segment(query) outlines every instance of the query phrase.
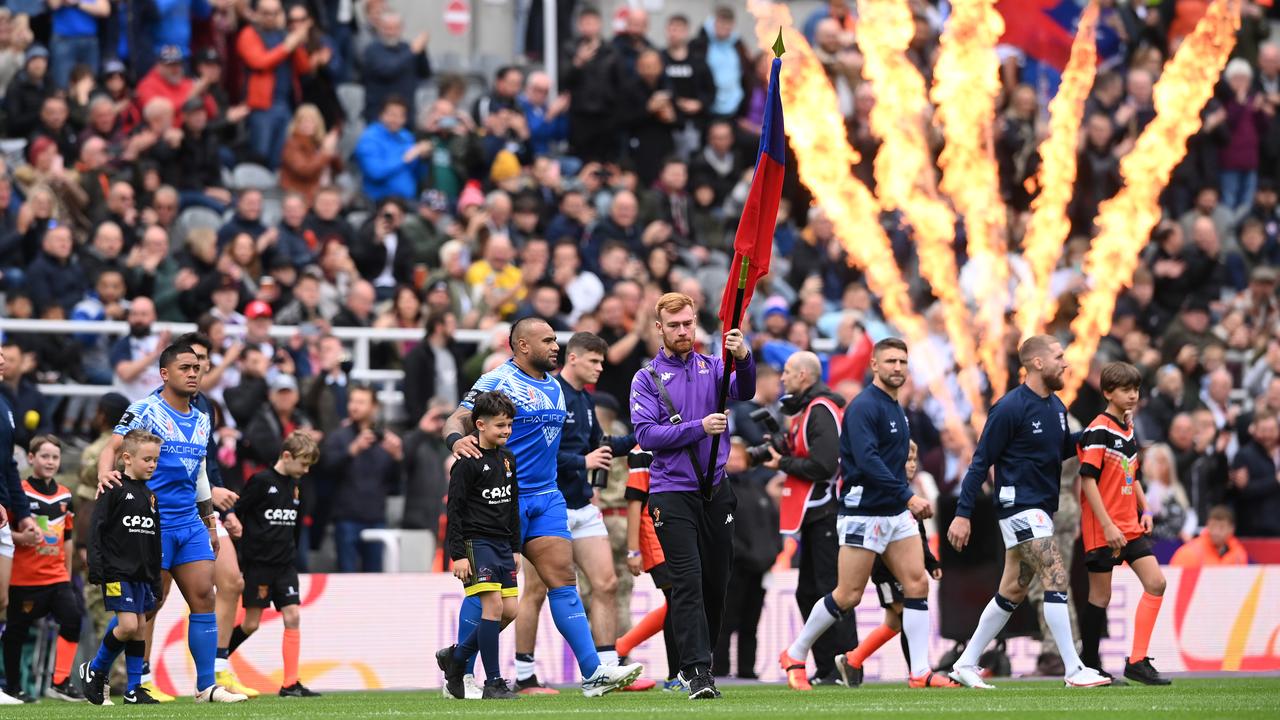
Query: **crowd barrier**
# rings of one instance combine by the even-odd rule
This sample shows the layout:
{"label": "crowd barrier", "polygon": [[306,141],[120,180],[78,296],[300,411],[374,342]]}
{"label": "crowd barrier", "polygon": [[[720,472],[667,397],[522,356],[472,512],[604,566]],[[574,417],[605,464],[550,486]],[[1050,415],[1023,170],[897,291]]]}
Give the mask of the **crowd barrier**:
{"label": "crowd barrier", "polygon": [[[455,641],[458,610],[463,598],[459,582],[448,574],[316,575],[302,575],[302,682],[319,690],[419,689],[439,686],[440,678],[432,656],[435,650]],[[1165,568],[1169,585],[1149,650],[1162,671],[1280,671],[1280,564],[1192,570]],[[775,659],[803,625],[794,600],[796,571],[769,574],[766,601],[760,625],[756,668],[764,682],[782,682]],[[189,694],[195,673],[186,644],[186,607],[176,594],[158,615],[152,666],[161,689],[176,694]],[[277,612],[266,612],[260,631],[237,652],[231,662],[242,681],[260,690],[273,692],[279,687],[282,622]],[[1116,573],[1108,629],[1111,636],[1101,644],[1106,668],[1118,672],[1130,645],[1133,613],[1143,591],[1135,576],[1123,570]],[[536,652],[539,678],[556,685],[579,680],[574,658],[556,631],[544,605]],[[890,643],[866,663],[867,680],[901,680],[907,672],[897,643]],[[1017,638],[1007,644],[1014,674],[1032,674],[1040,645],[1035,639]],[[665,657],[660,635],[639,647],[631,657],[646,664],[648,677],[665,678]],[[631,608],[636,619],[664,601],[646,575],[637,580]],[[857,612],[860,636],[865,637],[883,618],[873,589],[869,587]],[[514,628],[502,634],[503,673],[513,678]],[[952,645],[935,634],[930,643],[931,657],[936,659]],[[936,585],[931,605],[937,617]]]}

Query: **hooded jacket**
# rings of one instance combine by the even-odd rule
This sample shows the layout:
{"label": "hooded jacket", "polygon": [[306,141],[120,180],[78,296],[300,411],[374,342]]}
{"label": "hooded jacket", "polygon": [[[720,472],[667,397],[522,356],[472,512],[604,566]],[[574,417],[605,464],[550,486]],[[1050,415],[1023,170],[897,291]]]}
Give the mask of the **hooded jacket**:
{"label": "hooded jacket", "polygon": [[[722,358],[693,352],[684,360],[670,354],[663,347],[651,361],[668,392],[681,420],[673,425],[651,373],[643,368],[633,376],[630,398],[632,423],[639,446],[652,453],[650,493],[669,492],[697,492],[701,481],[685,449],[692,446],[701,471],[705,473],[712,440],[702,426],[704,417],[717,412],[717,398],[724,369]],[[731,375],[729,400],[746,400],[755,396],[756,373],[754,353],[735,364],[737,369]],[[730,444],[727,437],[721,440],[713,483],[717,485],[724,479]]]}

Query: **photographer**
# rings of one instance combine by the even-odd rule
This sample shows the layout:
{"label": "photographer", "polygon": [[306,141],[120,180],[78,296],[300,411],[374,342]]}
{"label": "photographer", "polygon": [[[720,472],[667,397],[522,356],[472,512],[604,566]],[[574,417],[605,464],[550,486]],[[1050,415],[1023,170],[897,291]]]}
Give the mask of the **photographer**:
{"label": "photographer", "polygon": [[[787,474],[781,500],[781,533],[799,533],[799,577],[795,598],[805,619],[816,602],[836,587],[837,560],[835,486],[840,468],[840,430],[845,401],[821,382],[821,362],[812,352],[797,352],[787,360],[781,377],[784,390],[783,412],[791,418],[786,455],[780,452],[776,440],[767,446],[769,457],[762,465]],[[851,615],[840,620],[821,636],[813,648],[816,675],[812,684],[835,684],[838,677],[833,658],[854,648],[858,643],[855,618]]]}

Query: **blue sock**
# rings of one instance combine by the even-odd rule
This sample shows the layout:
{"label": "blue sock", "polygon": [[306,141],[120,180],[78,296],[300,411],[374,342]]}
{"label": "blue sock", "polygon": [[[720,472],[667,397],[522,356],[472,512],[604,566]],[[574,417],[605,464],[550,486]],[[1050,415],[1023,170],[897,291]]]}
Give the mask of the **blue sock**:
{"label": "blue sock", "polygon": [[479,624],[471,630],[463,640],[455,646],[454,654],[453,655],[455,660],[467,662],[469,666],[469,671],[473,666],[475,661],[475,657],[479,649],[480,639],[479,640],[480,629],[484,621],[482,619]]}
{"label": "blue sock", "polygon": [[126,645],[125,652],[127,676],[127,690],[131,692],[141,684],[143,672],[145,646],[145,642],[141,640],[131,640]]}
{"label": "blue sock", "polygon": [[569,644],[578,662],[581,673],[584,679],[591,677],[599,666],[600,662],[582,602],[574,585],[569,585],[548,590],[548,597],[552,616],[557,629]]}
{"label": "blue sock", "polygon": [[498,640],[501,629],[501,620],[494,620],[482,619],[475,635],[479,636],[478,640],[487,680],[493,680],[501,677],[499,655],[499,645]]}
{"label": "blue sock", "polygon": [[117,626],[117,619],[113,616],[109,621],[105,631],[102,643],[95,657],[91,662],[92,669],[96,672],[103,673],[108,672],[112,664],[125,647],[125,643],[114,636],[114,630]]}
{"label": "blue sock", "polygon": [[193,613],[189,616],[188,637],[188,646],[196,667],[196,692],[202,691],[215,683],[215,663],[217,648],[217,632],[216,615],[212,613]]}
{"label": "blue sock", "polygon": [[[460,644],[477,629],[482,615],[481,604],[479,598],[475,596],[470,596],[465,599],[459,611],[459,623],[458,640]],[[466,674],[474,674],[477,653],[473,650],[467,658]]]}

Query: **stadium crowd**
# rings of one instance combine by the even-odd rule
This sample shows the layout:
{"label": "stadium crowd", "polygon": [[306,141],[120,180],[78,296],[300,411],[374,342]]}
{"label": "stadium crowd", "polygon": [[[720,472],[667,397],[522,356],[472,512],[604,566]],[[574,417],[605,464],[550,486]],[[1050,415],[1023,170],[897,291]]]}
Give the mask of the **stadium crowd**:
{"label": "stadium crowd", "polygon": [[[595,8],[571,1],[573,32],[560,49],[558,94],[534,57],[482,78],[433,71],[431,42],[381,0],[353,2],[201,0],[137,3],[11,1],[0,12],[0,84],[5,161],[0,177],[0,253],[5,319],[126,320],[128,336],[6,332],[4,393],[17,418],[15,445],[49,432],[80,449],[115,425],[93,402],[44,396],[40,382],[112,386],[131,401],[160,386],[156,360],[170,338],[156,322],[191,321],[216,344],[204,389],[217,405],[222,475],[231,489],[274,461],[287,434],[308,427],[321,444],[321,460],[303,484],[306,547],[318,551],[332,531],[340,570],[380,570],[380,553],[358,539],[360,530],[388,525],[388,496],[403,495],[399,527],[439,531],[450,462],[442,434],[445,420],[477,377],[509,359],[508,324],[535,315],[559,331],[594,331],[610,346],[594,397],[621,436],[631,379],[657,348],[654,302],[667,291],[695,299],[703,348],[718,349],[715,300],[725,283],[735,227],[749,183],[763,115],[769,56],[757,50],[742,7],[719,6],[708,18],[674,15],[658,28],[637,8],[612,32]],[[1236,51],[1161,202],[1164,213],[1070,413],[1083,426],[1105,407],[1097,384],[1104,363],[1123,358],[1142,369],[1144,385],[1136,422],[1158,538],[1193,540],[1216,505],[1233,507],[1240,536],[1280,537],[1280,296],[1280,45],[1270,40],[1280,8],[1246,0]],[[798,180],[790,156],[772,268],[748,314],[748,339],[760,360],[756,399],[733,409],[731,432],[750,447],[765,441],[751,409],[780,413],[778,371],[793,352],[818,349],[827,385],[848,400],[863,387],[872,343],[891,333],[859,271],[851,267],[827,217]],[[1152,85],[1204,2],[1101,2],[1099,73],[1082,124],[1071,234],[1051,287],[1061,302],[1048,330],[1065,341],[1088,277],[1081,271],[1098,205],[1120,188],[1119,161],[1154,114]],[[1027,282],[1030,274],[1018,251],[1047,123],[1045,100],[1017,47],[1001,46],[1003,90],[994,134],[1001,193],[1009,208],[1012,282]],[[874,188],[873,87],[862,79],[854,3],[831,0],[805,19],[804,29],[837,92],[851,142],[862,154],[853,173]],[[949,428],[918,370],[904,396],[922,466],[918,484],[933,498],[955,495],[977,440],[969,429]],[[371,367],[403,370],[404,422],[387,425],[378,397],[351,378],[351,350],[328,332],[335,327],[422,329],[421,340],[375,343]],[[929,354],[952,358],[940,308],[919,273],[910,227],[887,212],[881,219],[931,333]],[[928,79],[936,56],[947,3],[912,0],[917,26],[909,58]],[[740,537],[742,573],[766,573],[781,546],[775,538]],[[734,482],[753,489],[767,524],[778,485],[768,469],[736,467]],[[962,228],[956,244],[962,287],[973,301],[982,269],[966,263]],[[491,332],[487,342],[460,344],[457,329]],[[617,481],[597,501],[625,507]],[[297,329],[283,340],[270,334],[279,325]],[[625,478],[626,458],[617,457],[614,478]]]}

